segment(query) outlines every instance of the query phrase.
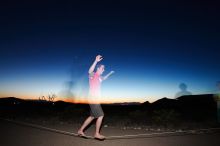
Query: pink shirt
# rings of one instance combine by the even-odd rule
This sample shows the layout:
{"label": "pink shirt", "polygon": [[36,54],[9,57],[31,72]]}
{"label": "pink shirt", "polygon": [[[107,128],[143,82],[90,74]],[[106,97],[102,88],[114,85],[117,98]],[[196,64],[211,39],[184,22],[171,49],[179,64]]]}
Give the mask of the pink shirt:
{"label": "pink shirt", "polygon": [[89,96],[98,97],[99,97],[101,92],[100,93],[102,79],[101,78],[101,77],[98,73],[94,72],[96,73],[91,73],[89,76]]}

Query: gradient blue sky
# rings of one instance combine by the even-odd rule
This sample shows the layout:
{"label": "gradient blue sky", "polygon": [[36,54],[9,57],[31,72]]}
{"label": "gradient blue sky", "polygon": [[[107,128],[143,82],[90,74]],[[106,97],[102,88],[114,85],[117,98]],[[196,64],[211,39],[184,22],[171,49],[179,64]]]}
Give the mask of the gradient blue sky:
{"label": "gradient blue sky", "polygon": [[[109,1],[83,1],[79,2],[69,1],[50,1],[38,2],[28,1],[6,2],[0,6],[1,17],[0,32],[0,46],[1,50],[0,55],[0,97],[11,96],[23,98],[34,98],[51,93],[55,93],[62,99],[78,99],[79,95],[82,99],[87,95],[88,87],[87,71],[97,54],[101,54],[104,58],[103,63],[106,67],[106,73],[114,69],[115,74],[103,83],[102,93],[104,101],[113,102],[120,102],[135,101],[142,102],[147,100],[151,102],[164,97],[173,98],[179,90],[179,84],[183,82],[188,86],[188,90],[195,94],[214,93],[216,81],[220,80],[219,42],[220,42],[219,28],[220,24],[219,19],[219,11],[215,2],[190,1],[180,1],[176,2],[164,1],[150,2],[128,1]],[[73,93],[75,97],[62,97],[67,90]],[[68,90],[68,82],[74,83],[73,89]]]}

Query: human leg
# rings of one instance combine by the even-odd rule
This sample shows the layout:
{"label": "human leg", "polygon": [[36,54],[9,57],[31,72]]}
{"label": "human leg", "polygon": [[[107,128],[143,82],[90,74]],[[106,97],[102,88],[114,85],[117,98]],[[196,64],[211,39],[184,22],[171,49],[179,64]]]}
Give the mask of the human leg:
{"label": "human leg", "polygon": [[96,125],[96,129],[94,137],[100,139],[105,139],[105,136],[104,136],[100,134],[100,130],[104,116],[101,116],[97,118]]}
{"label": "human leg", "polygon": [[84,121],[84,123],[83,124],[78,131],[78,134],[83,135],[85,135],[84,132],[83,132],[86,127],[93,121],[94,117],[90,116]]}

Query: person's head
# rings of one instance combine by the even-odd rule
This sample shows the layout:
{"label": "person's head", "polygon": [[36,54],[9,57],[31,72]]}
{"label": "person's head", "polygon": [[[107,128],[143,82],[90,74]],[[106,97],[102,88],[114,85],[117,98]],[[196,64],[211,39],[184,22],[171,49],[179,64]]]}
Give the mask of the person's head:
{"label": "person's head", "polygon": [[96,72],[101,75],[105,70],[105,66],[102,64],[101,64],[97,65],[97,67]]}
{"label": "person's head", "polygon": [[179,87],[182,91],[186,91],[187,89],[187,85],[185,83],[181,83],[179,86]]}

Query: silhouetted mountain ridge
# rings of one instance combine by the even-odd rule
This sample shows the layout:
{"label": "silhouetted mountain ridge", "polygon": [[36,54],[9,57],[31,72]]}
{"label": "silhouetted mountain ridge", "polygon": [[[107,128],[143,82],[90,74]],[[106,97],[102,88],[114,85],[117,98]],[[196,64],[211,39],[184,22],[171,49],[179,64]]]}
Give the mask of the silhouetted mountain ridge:
{"label": "silhouetted mountain ridge", "polygon": [[[141,119],[146,120],[146,117],[153,122],[155,117],[158,121],[158,118],[166,116],[167,118],[176,119],[174,118],[185,121],[190,120],[199,122],[209,120],[213,121],[216,119],[217,109],[216,111],[217,104],[213,97],[213,94],[204,94],[202,95],[192,95],[182,96],[175,99],[170,99],[165,97],[158,100],[152,103],[150,103],[147,101],[143,103],[139,103],[133,102],[129,103],[125,102],[126,103],[103,104],[102,107],[110,121],[114,117],[122,118],[122,117],[135,119],[138,117]],[[37,100],[28,100],[11,97],[5,98],[0,98],[0,114],[7,116],[13,113],[17,116],[19,114],[24,116],[29,115],[35,115],[38,117],[44,116],[46,117],[54,115],[63,118],[63,117],[67,118],[78,117],[84,116],[89,114],[89,106],[86,104],[76,104],[68,102],[62,101],[51,102],[47,101]]]}
{"label": "silhouetted mountain ridge", "polygon": [[[174,108],[181,105],[191,105],[206,104],[206,106],[211,106],[215,105],[215,102],[213,98],[213,94],[203,94],[201,95],[188,95],[179,97],[175,99],[171,99],[166,97],[160,99],[152,103],[151,103],[147,101],[143,103],[135,102],[129,102],[113,103],[109,105],[139,105],[147,107],[162,108]],[[0,104],[18,104],[26,102],[46,103],[50,103],[52,102],[46,101],[42,101],[33,99],[22,99],[14,97],[3,97],[1,98],[0,99]],[[67,102],[60,100],[59,101],[55,101],[54,104],[64,105],[75,104],[73,103]]]}

